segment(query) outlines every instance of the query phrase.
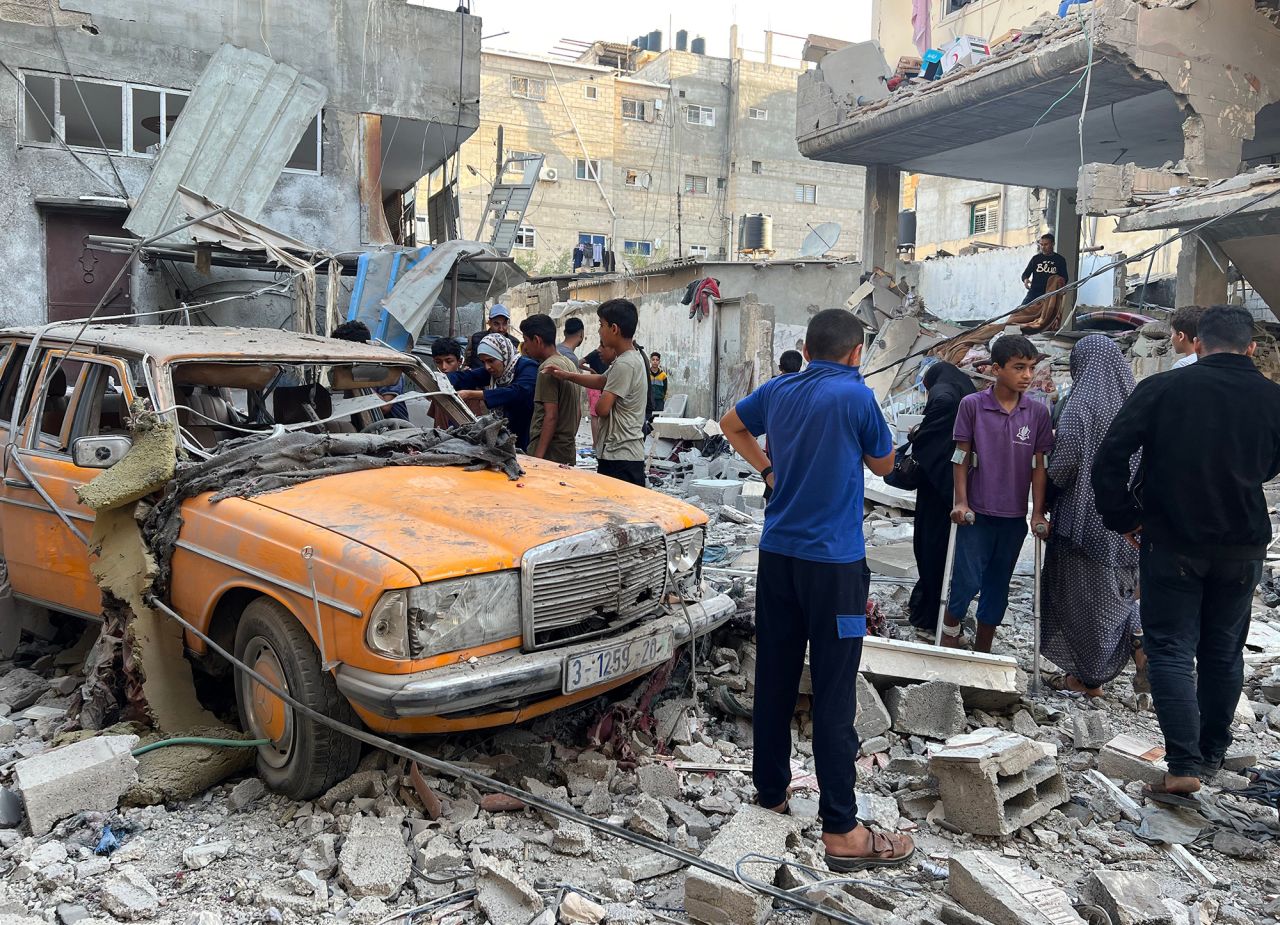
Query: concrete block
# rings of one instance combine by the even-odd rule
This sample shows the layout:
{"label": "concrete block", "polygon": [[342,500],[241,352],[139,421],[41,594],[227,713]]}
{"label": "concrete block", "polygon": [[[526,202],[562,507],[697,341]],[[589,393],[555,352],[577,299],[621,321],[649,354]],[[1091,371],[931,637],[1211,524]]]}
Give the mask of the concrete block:
{"label": "concrete block", "polygon": [[22,710],[34,704],[50,687],[50,682],[35,672],[24,668],[14,668],[0,678],[0,702],[9,706],[13,712]]}
{"label": "concrete block", "polygon": [[703,501],[713,504],[735,507],[737,498],[741,493],[743,483],[739,480],[723,479],[694,479],[689,484],[689,489]]}
{"label": "concrete block", "polygon": [[1149,783],[1160,783],[1168,769],[1167,765],[1162,759],[1165,753],[1164,748],[1128,735],[1118,735],[1111,740],[1099,750],[1098,768],[1105,776],[1119,780],[1134,780]]}
{"label": "concrete block", "polygon": [[856,680],[856,712],[854,727],[860,739],[866,741],[882,735],[891,728],[892,721],[882,699],[876,689],[863,675],[859,674]]}
{"label": "concrete block", "polygon": [[652,424],[653,432],[657,437],[673,441],[701,441],[707,436],[707,419],[702,417],[690,418],[667,416],[660,416],[653,419]]}
{"label": "concrete block", "polygon": [[1089,873],[1081,888],[1081,897],[1107,911],[1113,925],[1172,925],[1185,920],[1185,909],[1167,903],[1161,895],[1158,878],[1142,873],[1104,870]]}
{"label": "concrete block", "polygon": [[898,578],[916,580],[919,576],[912,544],[908,542],[867,547],[866,560],[871,573]]}
{"label": "concrete block", "polygon": [[1099,711],[1075,713],[1073,717],[1073,746],[1078,749],[1097,750],[1101,748],[1114,737],[1114,731],[1109,720],[1105,714]]}
{"label": "concrete block", "polygon": [[1064,891],[1018,864],[992,852],[974,851],[952,854],[949,865],[948,892],[963,908],[995,925],[1083,925],[1083,921],[1073,908],[1069,898]]}
{"label": "concrete block", "polygon": [[965,725],[964,703],[958,686],[946,681],[930,681],[921,684],[892,688],[886,693],[885,702],[894,730],[900,733],[936,739],[945,739],[962,731]]}
{"label": "concrete block", "polygon": [[159,907],[159,895],[157,890],[141,872],[130,865],[125,865],[119,869],[118,875],[104,887],[99,900],[103,908],[118,919],[131,920],[151,917]]}
{"label": "concrete block", "polygon": [[[782,816],[758,806],[744,804],[721,829],[702,854],[703,859],[732,869],[743,854],[754,852],[773,857],[785,857],[787,837],[797,830],[797,820],[789,816]],[[689,870],[685,883],[685,910],[691,919],[704,925],[746,925],[763,922],[772,907],[772,900],[739,883],[731,882],[701,870]],[[753,866],[752,876],[771,883],[778,872],[766,865]]]}
{"label": "concrete block", "polygon": [[73,743],[18,762],[15,767],[15,783],[22,796],[33,835],[40,836],[48,833],[56,822],[78,812],[90,810],[106,812],[114,811],[121,796],[138,781],[137,762],[129,752],[138,745],[138,736],[100,736]]}
{"label": "concrete block", "polygon": [[658,841],[665,841],[668,833],[667,829],[668,821],[667,811],[659,801],[647,795],[642,795],[627,820],[627,826],[634,831]]}
{"label": "concrete block", "polygon": [[645,850],[619,861],[618,873],[624,878],[633,882],[640,882],[669,874],[681,869],[686,865],[676,859]]}
{"label": "concrete block", "polygon": [[534,887],[522,876],[511,862],[496,858],[482,856],[478,851],[473,853],[473,866],[477,872],[477,903],[490,922],[526,923],[543,910],[544,903]]}
{"label": "concrete block", "polygon": [[343,844],[338,860],[340,881],[351,897],[358,899],[370,896],[386,899],[395,896],[408,880],[412,870],[410,856],[402,835],[400,821],[391,819],[377,819],[361,815],[355,818]]}
{"label": "concrete block", "polygon": [[923,643],[868,637],[864,639],[860,671],[879,684],[899,684],[939,680],[951,682],[959,687],[966,707],[970,709],[1000,710],[1019,702],[1026,685],[1025,674],[1020,671],[1015,660],[1009,657],[947,649]]}
{"label": "concrete block", "polygon": [[953,737],[930,753],[929,770],[937,778],[947,820],[967,832],[994,837],[1007,835],[1041,818],[1070,799],[1066,783],[1057,766],[1055,747],[995,728]]}
{"label": "concrete block", "polygon": [[655,798],[679,798],[682,788],[679,774],[673,769],[663,764],[651,764],[638,767],[635,773],[638,788],[644,793]]}

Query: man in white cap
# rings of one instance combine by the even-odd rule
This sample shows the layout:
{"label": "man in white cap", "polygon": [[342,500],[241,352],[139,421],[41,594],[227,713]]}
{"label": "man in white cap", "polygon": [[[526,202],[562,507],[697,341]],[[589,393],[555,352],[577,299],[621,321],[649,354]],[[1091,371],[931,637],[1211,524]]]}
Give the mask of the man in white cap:
{"label": "man in white cap", "polygon": [[515,346],[518,354],[521,341],[510,333],[510,322],[511,318],[509,310],[500,303],[495,303],[490,310],[487,330],[476,332],[471,336],[465,366],[469,368],[479,368],[481,364],[476,352],[481,339],[491,333],[502,334]]}

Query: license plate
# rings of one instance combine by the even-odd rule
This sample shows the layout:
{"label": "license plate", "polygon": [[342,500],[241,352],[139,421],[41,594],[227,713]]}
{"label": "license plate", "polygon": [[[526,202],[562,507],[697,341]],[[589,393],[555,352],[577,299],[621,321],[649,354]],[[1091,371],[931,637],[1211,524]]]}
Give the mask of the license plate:
{"label": "license plate", "polygon": [[664,662],[671,658],[674,648],[673,634],[669,631],[633,640],[569,657],[565,660],[563,693],[567,694],[637,672],[644,668]]}

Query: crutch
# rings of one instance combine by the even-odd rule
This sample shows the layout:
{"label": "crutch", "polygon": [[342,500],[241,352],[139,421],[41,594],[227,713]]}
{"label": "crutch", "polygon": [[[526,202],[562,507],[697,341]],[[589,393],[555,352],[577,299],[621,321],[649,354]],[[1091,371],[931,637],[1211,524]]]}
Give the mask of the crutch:
{"label": "crutch", "polygon": [[1041,646],[1041,592],[1042,546],[1048,534],[1048,527],[1043,524],[1037,524],[1034,533],[1033,611],[1033,662],[1032,693],[1039,693],[1041,684],[1040,650]]}
{"label": "crutch", "polygon": [[[945,562],[941,597],[938,614],[935,638],[935,645],[941,646],[945,614],[950,592],[958,525],[955,521],[951,521],[950,528],[948,546]],[[965,515],[966,524],[973,524],[976,518],[971,510]]]}

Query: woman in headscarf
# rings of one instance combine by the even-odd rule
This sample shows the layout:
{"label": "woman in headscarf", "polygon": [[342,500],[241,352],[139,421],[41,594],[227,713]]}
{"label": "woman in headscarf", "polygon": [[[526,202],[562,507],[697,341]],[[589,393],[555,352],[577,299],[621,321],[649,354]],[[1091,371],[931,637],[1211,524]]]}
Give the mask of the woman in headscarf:
{"label": "woman in headscarf", "polygon": [[484,408],[498,412],[506,417],[510,429],[515,436],[517,448],[524,451],[527,447],[534,406],[534,392],[537,381],[538,363],[518,353],[515,345],[504,334],[492,333],[482,337],[477,347],[477,355],[483,366],[450,373],[449,378],[461,399],[469,403],[482,403]]}
{"label": "woman in headscarf", "polygon": [[1066,689],[1098,697],[1102,686],[1117,676],[1132,655],[1140,668],[1146,663],[1140,648],[1141,632],[1137,606],[1138,554],[1122,536],[1106,529],[1098,513],[1090,478],[1094,457],[1113,420],[1135,386],[1133,374],[1119,347],[1107,336],[1093,333],[1078,341],[1070,355],[1071,393],[1058,422],[1056,443],[1047,475],[1060,493],[1051,506],[1051,527],[1042,579],[1042,653],[1065,672]]}
{"label": "woman in headscarf", "polygon": [[919,577],[909,601],[909,619],[913,626],[932,635],[936,629],[950,527],[950,514],[953,506],[952,457],[954,450],[953,430],[960,400],[976,390],[971,379],[952,364],[938,361],[926,371],[923,380],[928,397],[922,422],[917,426],[911,439],[912,454],[921,470],[921,482],[917,490],[913,546]]}

